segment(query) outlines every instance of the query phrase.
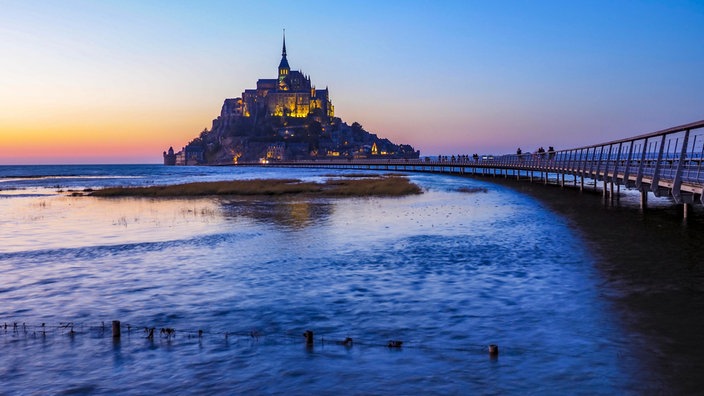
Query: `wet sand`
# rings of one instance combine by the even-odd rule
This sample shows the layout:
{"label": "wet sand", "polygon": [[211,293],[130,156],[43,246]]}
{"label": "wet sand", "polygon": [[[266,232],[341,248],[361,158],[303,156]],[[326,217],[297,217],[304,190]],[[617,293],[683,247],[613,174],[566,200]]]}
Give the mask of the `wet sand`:
{"label": "wet sand", "polygon": [[570,226],[585,242],[596,259],[597,269],[603,280],[602,294],[617,315],[630,336],[622,342],[633,344],[653,383],[648,385],[656,394],[697,394],[704,386],[704,252],[704,209],[700,204],[690,208],[687,221],[683,221],[682,206],[660,200],[657,208],[641,210],[632,193],[612,203],[603,199],[601,192],[587,191],[524,181],[482,178],[532,196],[555,213],[564,217]]}

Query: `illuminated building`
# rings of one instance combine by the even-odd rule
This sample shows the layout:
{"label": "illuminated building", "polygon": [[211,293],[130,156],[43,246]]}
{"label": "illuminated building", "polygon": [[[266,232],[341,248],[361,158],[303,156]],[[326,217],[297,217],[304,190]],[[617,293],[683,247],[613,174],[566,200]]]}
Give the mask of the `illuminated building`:
{"label": "illuminated building", "polygon": [[248,89],[243,92],[241,98],[227,99],[224,104],[221,113],[221,118],[238,117],[254,117],[264,115],[279,117],[285,117],[304,118],[310,115],[317,117],[319,122],[328,122],[334,118],[334,107],[330,101],[328,88],[322,89],[317,89],[311,84],[310,77],[297,70],[291,70],[287,59],[285,35],[283,39],[282,57],[278,67],[278,77],[274,79],[258,79],[255,89]]}
{"label": "illuminated building", "polygon": [[393,158],[418,158],[419,154],[409,145],[398,145],[367,131],[357,121],[349,125],[336,116],[327,88],[318,90],[312,84],[309,76],[297,70],[291,70],[287,56],[285,36],[283,36],[281,59],[278,65],[276,78],[257,80],[255,89],[245,89],[241,97],[225,99],[219,115],[212,122],[212,127],[203,131],[177,154],[170,150],[163,153],[164,164],[171,165],[212,164],[228,164],[258,161],[267,163],[271,162],[326,157],[367,158],[371,155]]}

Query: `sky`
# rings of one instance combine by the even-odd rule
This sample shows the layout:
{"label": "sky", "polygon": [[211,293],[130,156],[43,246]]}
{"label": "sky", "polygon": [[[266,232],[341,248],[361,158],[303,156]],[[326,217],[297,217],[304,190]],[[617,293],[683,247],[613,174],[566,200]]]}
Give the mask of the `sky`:
{"label": "sky", "polygon": [[318,88],[328,87],[336,114],[349,124],[359,122],[366,130],[397,143],[411,144],[423,154],[501,154],[550,146],[564,149],[629,137],[704,119],[704,1],[541,1],[390,1],[292,1],[0,0],[0,164],[161,163],[163,151],[172,146],[178,151],[218,117],[224,99],[237,97],[261,78],[275,78],[281,55],[282,29],[286,29],[287,58],[292,69],[307,74]]}

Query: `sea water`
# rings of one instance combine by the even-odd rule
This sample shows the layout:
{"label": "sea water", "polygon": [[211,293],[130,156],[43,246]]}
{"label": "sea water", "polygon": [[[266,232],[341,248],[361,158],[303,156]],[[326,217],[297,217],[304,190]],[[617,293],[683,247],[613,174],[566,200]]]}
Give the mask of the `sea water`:
{"label": "sea water", "polygon": [[[620,314],[604,296],[602,275],[595,269],[595,259],[565,220],[529,196],[480,180],[441,175],[409,174],[409,178],[423,188],[423,194],[396,198],[255,198],[221,197],[155,199],[78,197],[71,193],[108,186],[144,186],[196,181],[266,178],[294,178],[317,181],[352,173],[343,170],[224,167],[117,166],[0,166],[0,327],[2,394],[96,394],[173,392],[179,394],[602,394],[661,391],[663,386],[644,360],[637,358]],[[111,337],[111,320],[121,320],[122,338]],[[314,331],[314,343],[306,345],[303,332]],[[488,344],[498,344],[499,356],[489,356]],[[161,328],[175,329],[175,335],[161,334]],[[389,341],[402,341],[401,347],[389,346]]]}

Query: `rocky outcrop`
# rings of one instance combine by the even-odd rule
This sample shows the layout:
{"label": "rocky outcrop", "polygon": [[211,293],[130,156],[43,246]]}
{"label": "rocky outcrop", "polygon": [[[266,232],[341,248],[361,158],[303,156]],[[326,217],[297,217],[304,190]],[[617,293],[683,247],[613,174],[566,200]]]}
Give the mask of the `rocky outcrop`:
{"label": "rocky outcrop", "polygon": [[328,119],[320,114],[313,112],[304,118],[268,115],[265,111],[246,116],[236,112],[238,99],[226,99],[223,105],[219,116],[213,121],[211,129],[204,130],[178,153],[167,162],[168,152],[164,154],[164,164],[227,164],[267,160],[274,161],[321,158],[418,158],[420,154],[411,145],[397,144],[367,131],[357,121],[349,125],[338,118]]}

